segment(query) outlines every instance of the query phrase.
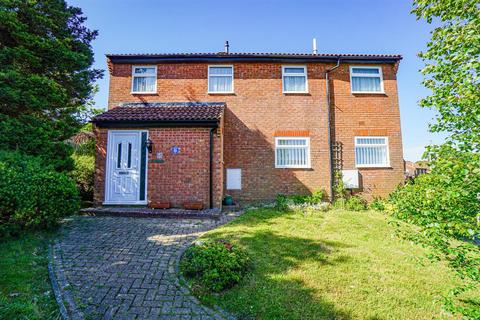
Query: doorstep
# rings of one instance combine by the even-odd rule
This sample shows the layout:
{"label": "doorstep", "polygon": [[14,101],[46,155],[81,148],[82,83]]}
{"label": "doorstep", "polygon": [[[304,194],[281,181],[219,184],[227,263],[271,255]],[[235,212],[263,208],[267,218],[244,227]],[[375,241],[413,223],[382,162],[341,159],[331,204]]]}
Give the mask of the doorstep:
{"label": "doorstep", "polygon": [[222,214],[219,208],[199,210],[188,210],[179,208],[161,209],[153,209],[145,207],[93,207],[81,209],[79,214],[91,216],[107,216],[130,217],[153,218],[168,218],[181,219],[185,218],[204,219],[213,219],[217,220],[221,218]]}

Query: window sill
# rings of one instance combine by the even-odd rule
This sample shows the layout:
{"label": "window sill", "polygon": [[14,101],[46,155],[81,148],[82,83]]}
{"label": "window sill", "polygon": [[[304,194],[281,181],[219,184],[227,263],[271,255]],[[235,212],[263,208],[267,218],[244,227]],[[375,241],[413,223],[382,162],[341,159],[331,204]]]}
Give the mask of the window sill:
{"label": "window sill", "polygon": [[284,92],[286,91],[282,92],[285,95],[310,95],[310,93],[308,91],[304,92]]}
{"label": "window sill", "polygon": [[298,167],[282,166],[275,166],[275,169],[297,169],[310,170],[313,168],[310,166],[306,167],[304,166]]}
{"label": "window sill", "polygon": [[359,91],[351,91],[352,95],[361,95],[365,94],[368,95],[372,94],[375,95],[386,95],[386,93],[384,92],[375,92]]}
{"label": "window sill", "polygon": [[129,94],[136,95],[156,95],[159,93],[157,92],[132,92]]}
{"label": "window sill", "polygon": [[235,95],[235,92],[207,92],[208,95]]}
{"label": "window sill", "polygon": [[389,165],[377,165],[379,166],[373,165],[356,165],[356,168],[359,169],[394,169]]}

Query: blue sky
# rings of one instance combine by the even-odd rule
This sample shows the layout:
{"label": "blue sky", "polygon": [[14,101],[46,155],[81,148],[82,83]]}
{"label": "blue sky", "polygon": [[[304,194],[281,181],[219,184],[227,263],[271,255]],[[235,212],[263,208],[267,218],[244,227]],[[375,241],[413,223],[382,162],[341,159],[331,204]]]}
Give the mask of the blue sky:
{"label": "blue sky", "polygon": [[[416,54],[425,48],[432,27],[410,14],[411,1],[389,0],[352,0],[348,1],[304,0],[287,1],[279,0],[239,0],[235,1],[219,0],[115,0],[67,0],[69,4],[81,7],[88,18],[87,27],[99,30],[99,37],[92,43],[95,54],[95,67],[107,70],[105,53],[217,52],[223,50],[224,41],[229,39],[231,52],[312,52],[312,38],[317,37],[318,53],[366,53],[403,54],[398,74],[398,81],[405,160],[420,160],[425,145],[441,142],[441,137],[428,132],[428,125],[435,113],[417,106],[420,99],[429,93],[421,84],[422,77],[419,71],[423,64]],[[108,71],[103,79],[98,81],[99,91],[95,98],[96,107],[107,106],[108,88]]]}

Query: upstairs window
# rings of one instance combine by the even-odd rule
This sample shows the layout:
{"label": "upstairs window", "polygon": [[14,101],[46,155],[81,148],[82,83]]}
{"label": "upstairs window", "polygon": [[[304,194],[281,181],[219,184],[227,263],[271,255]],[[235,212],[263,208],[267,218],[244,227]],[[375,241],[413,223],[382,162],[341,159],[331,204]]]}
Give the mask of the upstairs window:
{"label": "upstairs window", "polygon": [[304,66],[282,66],[283,93],[308,93],[307,76],[307,68]]}
{"label": "upstairs window", "polygon": [[357,167],[388,167],[389,165],[388,137],[355,137],[355,158]]}
{"label": "upstairs window", "polygon": [[306,137],[298,138],[300,137],[276,137],[275,140],[275,168],[310,168],[310,138]]}
{"label": "upstairs window", "polygon": [[352,93],[384,93],[383,84],[382,71],[381,67],[359,67],[354,66],[350,67],[351,89]]}
{"label": "upstairs window", "polygon": [[209,66],[208,71],[208,93],[233,93],[233,66]]}
{"label": "upstairs window", "polygon": [[156,66],[134,66],[132,69],[132,93],[156,93],[157,71]]}

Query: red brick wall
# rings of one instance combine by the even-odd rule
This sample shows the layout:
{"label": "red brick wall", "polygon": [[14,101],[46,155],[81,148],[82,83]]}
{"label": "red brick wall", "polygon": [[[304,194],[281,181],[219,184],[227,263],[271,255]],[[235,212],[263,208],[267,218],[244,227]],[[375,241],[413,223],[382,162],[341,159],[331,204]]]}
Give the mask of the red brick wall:
{"label": "red brick wall", "polygon": [[[175,207],[182,207],[183,203],[189,201],[201,201],[205,207],[209,208],[209,180],[210,128],[142,128],[149,131],[149,137],[153,143],[152,153],[148,154],[147,181],[147,200],[157,202],[169,201]],[[107,144],[108,129],[102,128],[96,128],[97,148],[95,190],[95,204],[101,204],[104,200],[104,190],[106,155],[105,148]],[[222,198],[223,174],[221,144],[221,129],[217,129],[214,133],[214,142],[213,201],[214,207],[220,207]],[[157,163],[151,161],[156,159],[157,152],[163,153],[164,163]],[[180,153],[175,155],[171,153],[171,146],[176,146],[180,147]]]}
{"label": "red brick wall", "polygon": [[404,178],[403,152],[396,76],[395,65],[382,65],[384,88],[385,94],[352,94],[350,88],[350,78],[348,65],[342,66],[333,73],[332,89],[333,97],[332,101],[334,118],[332,122],[334,129],[334,140],[342,142],[343,146],[343,169],[355,169],[354,136],[388,136],[389,142],[390,168],[366,168],[360,169],[363,188],[363,192],[367,197],[388,195]]}
{"label": "red brick wall", "polygon": [[[330,165],[328,139],[327,106],[325,84],[325,70],[334,65],[319,63],[307,64],[309,94],[282,94],[281,63],[234,63],[234,94],[207,94],[208,63],[158,64],[157,94],[131,95],[131,64],[113,64],[110,77],[109,108],[123,102],[222,101],[227,103],[224,120],[223,150],[224,168],[242,168],[242,191],[225,190],[237,200],[245,202],[271,200],[279,193],[306,193],[322,188],[329,190],[330,176],[329,171]],[[354,151],[353,147],[354,129],[385,129],[390,139],[390,153],[392,168],[361,170],[367,193],[384,194],[392,190],[402,179],[400,172],[402,157],[401,136],[395,73],[392,65],[383,65],[385,95],[351,95],[347,65],[331,73],[334,110],[334,138],[344,143],[344,169],[353,168]],[[311,139],[311,169],[274,169],[274,133],[281,131],[308,131]]]}

